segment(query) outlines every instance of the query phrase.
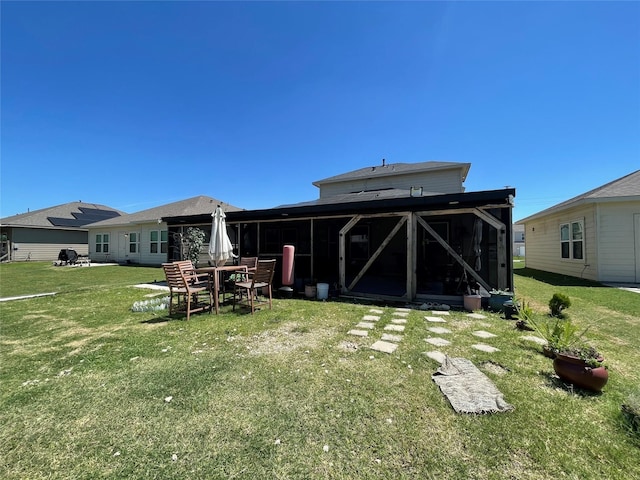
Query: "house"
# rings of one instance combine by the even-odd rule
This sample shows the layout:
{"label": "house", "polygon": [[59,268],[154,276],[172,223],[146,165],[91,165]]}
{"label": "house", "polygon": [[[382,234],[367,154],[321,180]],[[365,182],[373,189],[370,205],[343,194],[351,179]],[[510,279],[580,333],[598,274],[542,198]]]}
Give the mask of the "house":
{"label": "house", "polygon": [[525,226],[526,266],[530,268],[602,282],[640,283],[640,169],[623,177],[518,221]]}
{"label": "house", "polygon": [[171,229],[163,220],[164,217],[199,215],[209,216],[209,226],[203,229],[206,235],[210,235],[211,215],[217,205],[221,205],[225,211],[236,211],[241,209],[211,197],[201,195],[191,198],[94,223],[88,226],[89,236],[89,256],[92,262],[109,262],[159,265],[168,261],[180,259],[181,237],[187,229],[180,226]]}
{"label": "house", "polygon": [[516,256],[521,257],[525,255],[525,242],[524,225],[520,224],[514,224],[512,227],[513,249],[513,255]]}
{"label": "house", "polygon": [[[513,289],[511,225],[514,189],[466,192],[462,184],[469,169],[469,163],[424,162],[419,164],[384,164],[380,166],[370,167],[314,182],[321,190],[317,200],[267,209],[226,212],[228,231],[239,255],[278,259],[279,269],[284,245],[294,245],[296,289],[302,291],[306,283],[328,283],[335,294],[398,301],[432,301],[462,302],[462,295],[470,290]],[[211,221],[210,214],[163,216],[169,229],[192,226],[207,228]],[[277,285],[281,277],[277,271],[275,279]]]}
{"label": "house", "polygon": [[78,201],[32,211],[0,219],[0,230],[2,250],[0,255],[3,260],[57,260],[61,249],[73,249],[80,255],[88,255],[88,234],[87,225],[100,220],[118,218],[126,213],[106,206]]}

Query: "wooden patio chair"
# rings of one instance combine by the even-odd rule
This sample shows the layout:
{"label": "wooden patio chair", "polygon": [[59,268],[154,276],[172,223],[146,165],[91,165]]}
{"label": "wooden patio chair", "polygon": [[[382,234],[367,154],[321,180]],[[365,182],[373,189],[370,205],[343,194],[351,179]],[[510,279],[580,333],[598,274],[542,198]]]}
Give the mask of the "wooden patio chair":
{"label": "wooden patio chair", "polygon": [[192,286],[207,286],[211,287],[210,282],[210,275],[205,273],[206,274],[197,274],[191,260],[184,260],[178,261],[171,262],[178,265],[183,274],[188,280]]}
{"label": "wooden patio chair", "polygon": [[[189,275],[183,272],[183,267],[186,271],[186,267],[178,262],[164,263],[162,265],[170,291],[169,315],[174,314],[174,296],[177,296],[176,312],[180,307],[182,298],[184,306],[188,321],[191,315],[189,314],[207,310],[211,312],[213,301],[213,295],[208,281],[204,284],[194,284]],[[208,303],[204,301],[208,299]]]}
{"label": "wooden patio chair", "polygon": [[[234,283],[233,310],[235,310],[236,304],[250,307],[252,315],[257,305],[264,304],[268,304],[270,309],[272,309],[272,283],[274,275],[276,260],[271,260],[261,260],[257,262],[256,271],[248,273],[249,278],[244,281],[238,281]],[[267,298],[261,300],[259,296],[259,292],[264,293],[264,289],[267,289]]]}

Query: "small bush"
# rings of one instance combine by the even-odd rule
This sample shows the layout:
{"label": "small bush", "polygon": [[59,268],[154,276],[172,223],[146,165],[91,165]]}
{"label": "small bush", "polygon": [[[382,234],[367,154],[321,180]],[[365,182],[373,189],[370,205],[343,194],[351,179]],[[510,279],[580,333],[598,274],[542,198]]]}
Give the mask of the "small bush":
{"label": "small bush", "polygon": [[640,391],[636,391],[629,395],[626,402],[622,406],[622,411],[625,423],[629,430],[629,431],[640,438]]}
{"label": "small bush", "polygon": [[562,317],[564,309],[570,308],[571,302],[568,296],[560,293],[555,293],[549,302],[549,307],[551,312],[551,316],[556,317]]}

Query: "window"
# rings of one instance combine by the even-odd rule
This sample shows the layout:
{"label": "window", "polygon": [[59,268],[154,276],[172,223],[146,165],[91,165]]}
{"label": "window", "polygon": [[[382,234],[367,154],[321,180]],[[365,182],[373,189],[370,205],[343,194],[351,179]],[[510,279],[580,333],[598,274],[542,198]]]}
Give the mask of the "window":
{"label": "window", "polygon": [[584,258],[584,229],[582,221],[578,221],[559,225],[560,226],[561,258],[579,260]]}
{"label": "window", "polygon": [[132,232],[130,233],[129,234],[129,253],[138,253],[139,249],[139,237],[137,232]]}
{"label": "window", "polygon": [[150,253],[168,253],[168,231],[150,231]]}
{"label": "window", "polygon": [[96,234],[96,253],[109,253],[109,234],[104,233],[106,234]]}

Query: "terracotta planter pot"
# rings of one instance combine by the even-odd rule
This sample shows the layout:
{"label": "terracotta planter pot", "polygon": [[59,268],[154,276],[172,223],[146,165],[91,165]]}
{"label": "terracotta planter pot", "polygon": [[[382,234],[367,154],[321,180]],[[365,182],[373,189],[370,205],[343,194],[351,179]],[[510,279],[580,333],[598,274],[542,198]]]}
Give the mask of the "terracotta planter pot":
{"label": "terracotta planter pot", "polygon": [[593,391],[598,392],[605,386],[608,380],[608,371],[604,366],[592,368],[584,360],[570,355],[556,354],[553,363],[554,369],[557,375],[562,379],[579,387]]}

